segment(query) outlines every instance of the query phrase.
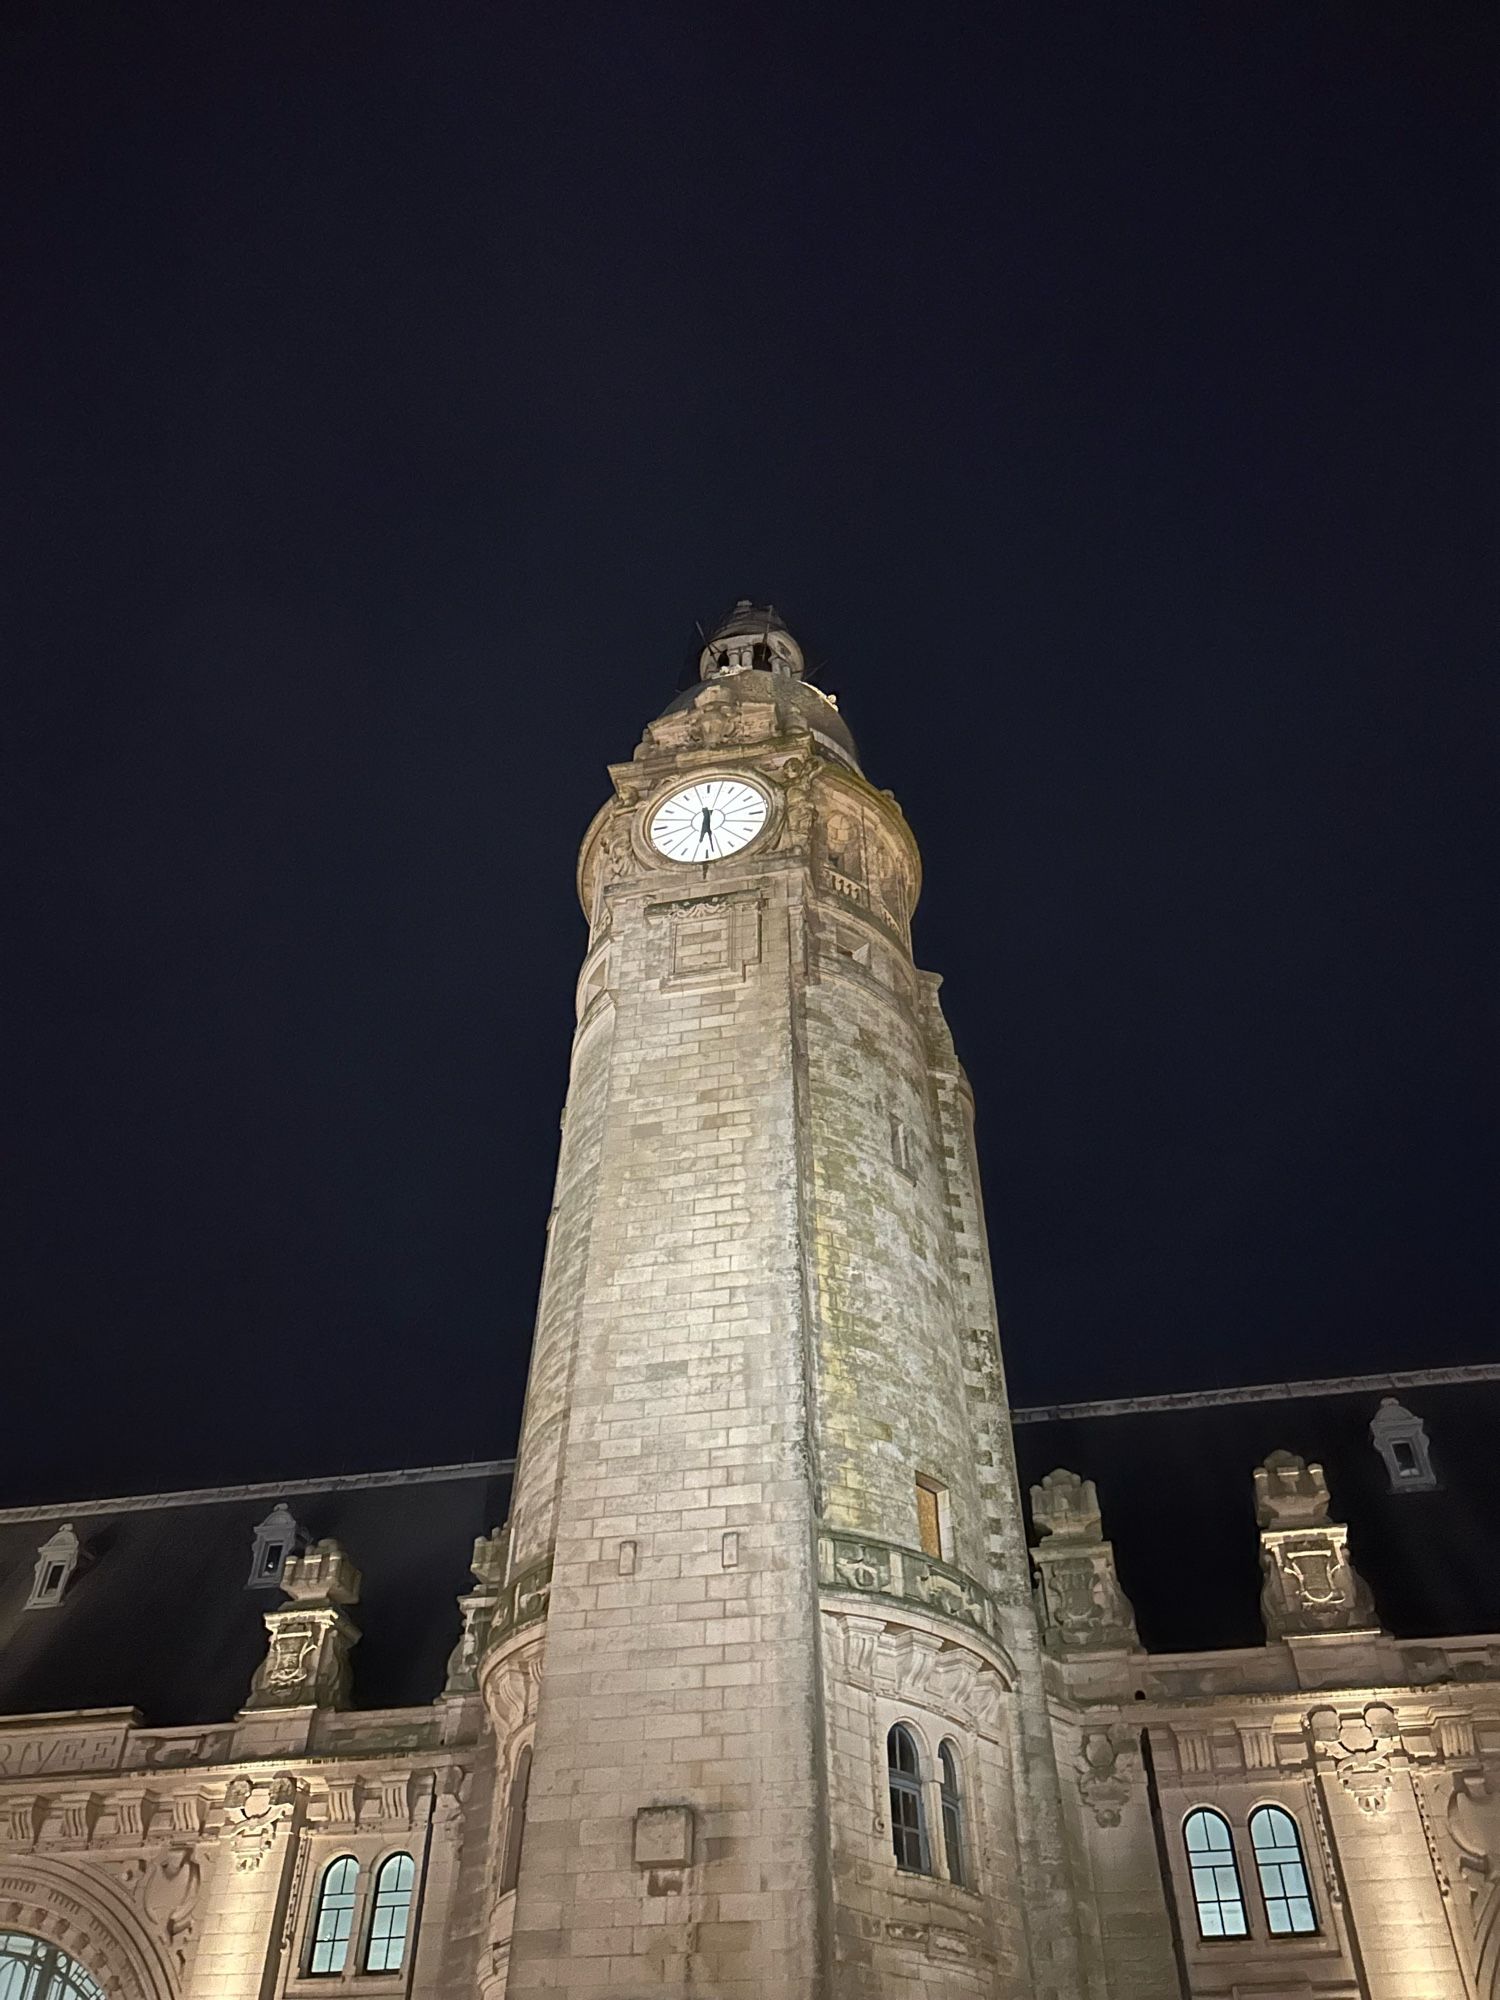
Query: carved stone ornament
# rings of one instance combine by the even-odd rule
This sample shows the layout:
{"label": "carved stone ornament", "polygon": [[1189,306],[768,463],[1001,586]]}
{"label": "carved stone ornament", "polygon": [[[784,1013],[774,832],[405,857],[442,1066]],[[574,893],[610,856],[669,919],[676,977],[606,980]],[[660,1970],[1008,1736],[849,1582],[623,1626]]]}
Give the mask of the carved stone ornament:
{"label": "carved stone ornament", "polygon": [[998,1631],[998,1618],[993,1601],[981,1585],[954,1566],[919,1552],[864,1537],[851,1537],[825,1530],[818,1538],[819,1577],[825,1589],[870,1595],[903,1602],[962,1624],[991,1637]]}
{"label": "carved stone ornament", "polygon": [[17,1932],[49,1942],[86,1968],[112,2000],[168,2000],[176,1992],[180,1964],[164,1937],[151,1928],[126,1883],[99,1872],[31,1856],[0,1857],[0,1932]]}
{"label": "carved stone ornament", "polygon": [[1065,1469],[1055,1469],[1030,1489],[1032,1517],[1038,1533],[1054,1542],[1069,1541],[1086,1544],[1096,1543],[1102,1539],[1102,1518],[1095,1483]]}
{"label": "carved stone ornament", "polygon": [[509,1551],[509,1525],[475,1539],[470,1567],[478,1588],[457,1600],[463,1622],[460,1637],[448,1659],[445,1694],[473,1692],[477,1687],[478,1666],[488,1641],[503,1586]]}
{"label": "carved stone ornament", "polygon": [[173,1845],[157,1855],[145,1871],[140,1884],[139,1897],[149,1919],[166,1939],[180,1967],[184,1965],[195,1927],[195,1911],[201,1887],[201,1869],[190,1848]]}
{"label": "carved stone ornament", "polygon": [[1478,1993],[1488,1996],[1500,1993],[1500,1797],[1483,1774],[1458,1772],[1454,1776],[1446,1813],[1447,1833],[1457,1856],[1457,1899],[1466,1910],[1476,1963]]}
{"label": "carved stone ornament", "polygon": [[231,1852],[236,1872],[252,1872],[258,1869],[275,1844],[282,1825],[295,1815],[306,1787],[291,1773],[281,1773],[262,1786],[244,1775],[236,1778],[226,1787],[224,1817],[221,1834]]}
{"label": "carved stone ornament", "polygon": [[1377,1815],[1387,1809],[1392,1782],[1392,1758],[1401,1752],[1399,1726],[1393,1710],[1386,1704],[1374,1703],[1356,1712],[1342,1712],[1329,1706],[1312,1711],[1308,1718],[1308,1728],[1316,1755],[1332,1761],[1338,1783],[1364,1814]]}
{"label": "carved stone ornament", "polygon": [[501,1763],[509,1761],[510,1747],[518,1732],[535,1717],[544,1653],[544,1638],[539,1634],[485,1662],[480,1685],[492,1726]]}
{"label": "carved stone ornament", "polygon": [[1328,1519],[1329,1491],[1320,1466],[1311,1466],[1288,1452],[1275,1452],[1255,1472],[1257,1514],[1261,1523],[1262,1615],[1270,1639],[1342,1632],[1370,1632],[1379,1628],[1370,1591],[1349,1560],[1346,1526]]}
{"label": "carved stone ornament", "polygon": [[266,1659],[254,1675],[246,1712],[308,1705],[341,1709],[349,1704],[349,1653],[360,1634],[341,1607],[358,1601],[361,1580],[359,1571],[336,1541],[324,1539],[303,1554],[287,1557],[281,1587],[293,1605],[264,1615],[270,1643]]}
{"label": "carved stone ornament", "polygon": [[934,1711],[981,1734],[993,1736],[1000,1727],[1013,1677],[1009,1661],[990,1659],[970,1645],[894,1623],[824,1610],[823,1623],[826,1657],[830,1671],[840,1680]]}
{"label": "carved stone ornament", "polygon": [[1329,1520],[1330,1494],[1323,1467],[1284,1450],[1273,1451],[1254,1473],[1257,1521],[1262,1528],[1284,1528],[1325,1525]]}
{"label": "carved stone ornament", "polygon": [[1031,1489],[1032,1518],[1045,1539],[1034,1552],[1043,1643],[1054,1654],[1131,1650],[1139,1646],[1132,1606],[1118,1583],[1112,1545],[1102,1538],[1102,1519],[1094,1482],[1059,1468]]}
{"label": "carved stone ornament", "polygon": [[1122,1724],[1084,1728],[1077,1761],[1079,1794],[1101,1828],[1111,1828],[1120,1825],[1122,1813],[1132,1794],[1131,1772],[1135,1743],[1134,1732]]}

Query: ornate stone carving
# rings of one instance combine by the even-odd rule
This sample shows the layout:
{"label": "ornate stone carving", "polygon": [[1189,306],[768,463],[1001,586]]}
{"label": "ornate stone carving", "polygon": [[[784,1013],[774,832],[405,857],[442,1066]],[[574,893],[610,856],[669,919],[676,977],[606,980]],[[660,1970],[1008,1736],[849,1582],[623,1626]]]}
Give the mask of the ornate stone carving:
{"label": "ornate stone carving", "polygon": [[1085,1728],[1082,1735],[1076,1766],[1080,1796],[1102,1829],[1120,1825],[1122,1813],[1132,1794],[1131,1761],[1135,1747],[1134,1732],[1124,1725],[1112,1724]]}
{"label": "ornate stone carving", "polygon": [[956,1567],[921,1553],[864,1537],[852,1537],[825,1530],[818,1542],[820,1579],[825,1588],[903,1602],[970,1627],[992,1638],[999,1628],[993,1601],[983,1587]]}
{"label": "ornate stone carving", "polygon": [[152,1932],[124,1881],[111,1879],[104,1871],[85,1870],[72,1863],[11,1855],[0,1861],[0,1932],[18,1932],[49,1941],[85,1966],[112,2000],[170,2000],[176,1990],[179,1967],[164,1938]]}
{"label": "ornate stone carving", "polygon": [[1262,1615],[1270,1639],[1335,1632],[1369,1632],[1378,1629],[1371,1594],[1349,1559],[1346,1527],[1329,1519],[1330,1494],[1321,1466],[1284,1451],[1276,1451],[1255,1472],[1256,1509],[1261,1528]]}
{"label": "ornate stone carving", "polygon": [[1102,1515],[1094,1482],[1064,1469],[1055,1469],[1029,1490],[1033,1520],[1039,1532],[1055,1544],[1072,1543],[1092,1546],[1102,1540]]}
{"label": "ornate stone carving", "polygon": [[1458,1857],[1457,1870],[1461,1902],[1465,1903],[1475,1953],[1478,1991],[1486,1997],[1500,1992],[1500,1865],[1500,1799],[1484,1775],[1473,1773],[1455,1772],[1446,1814],[1447,1831]]}
{"label": "ornate stone carving", "polygon": [[292,1600],[291,1607],[264,1614],[271,1645],[253,1680],[246,1712],[299,1706],[346,1707],[349,1695],[349,1652],[360,1634],[340,1607],[359,1601],[360,1573],[336,1541],[326,1540],[285,1561],[282,1592]]}
{"label": "ornate stone carving", "polygon": [[195,1927],[194,1914],[201,1885],[201,1871],[191,1849],[174,1845],[157,1855],[143,1874],[139,1891],[140,1899],[149,1919],[166,1939],[179,1965],[184,1964]]}
{"label": "ornate stone carving", "polygon": [[478,1667],[488,1642],[503,1588],[509,1552],[509,1524],[475,1540],[470,1567],[478,1588],[457,1600],[463,1621],[460,1637],[449,1657],[444,1691],[449,1694],[472,1692],[477,1688]]}
{"label": "ornate stone carving", "polygon": [[221,1834],[231,1851],[236,1872],[251,1872],[258,1869],[276,1841],[282,1825],[294,1816],[305,1791],[303,1784],[290,1773],[280,1773],[263,1786],[246,1776],[235,1777],[226,1788]]}
{"label": "ornate stone carving", "polygon": [[1392,1784],[1392,1756],[1400,1752],[1400,1736],[1396,1716],[1387,1704],[1374,1703],[1353,1714],[1328,1707],[1311,1711],[1307,1722],[1316,1755],[1331,1761],[1340,1786],[1365,1814],[1378,1814],[1386,1811]]}
{"label": "ornate stone carving", "polygon": [[534,1716],[541,1675],[544,1649],[539,1636],[491,1663],[487,1662],[482,1675],[481,1688],[494,1730],[501,1763],[508,1761],[511,1744],[519,1731]]}
{"label": "ornate stone carving", "polygon": [[1112,1545],[1102,1538],[1102,1519],[1094,1482],[1058,1468],[1031,1489],[1032,1520],[1045,1538],[1034,1554],[1044,1646],[1053,1653],[1133,1650],[1139,1646],[1132,1607],[1118,1584]]}
{"label": "ornate stone carving", "polygon": [[891,1621],[883,1622],[824,1609],[825,1655],[831,1672],[838,1677],[896,1699],[922,1706],[985,1734],[993,1734],[999,1725],[1011,1681],[998,1662],[973,1649],[969,1642],[953,1641]]}

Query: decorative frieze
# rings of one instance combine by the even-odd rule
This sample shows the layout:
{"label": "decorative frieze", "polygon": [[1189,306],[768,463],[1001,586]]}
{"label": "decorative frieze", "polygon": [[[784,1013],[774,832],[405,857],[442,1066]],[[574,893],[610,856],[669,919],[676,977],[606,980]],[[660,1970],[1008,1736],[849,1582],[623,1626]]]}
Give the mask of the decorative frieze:
{"label": "decorative frieze", "polygon": [[498,1593],[490,1624],[486,1652],[492,1650],[519,1628],[546,1619],[550,1597],[552,1559],[549,1555],[522,1572]]}
{"label": "decorative frieze", "polygon": [[999,1624],[993,1599],[982,1586],[956,1568],[930,1556],[865,1536],[854,1537],[824,1530],[818,1537],[819,1580],[825,1589],[844,1591],[906,1605],[968,1626],[994,1639]]}

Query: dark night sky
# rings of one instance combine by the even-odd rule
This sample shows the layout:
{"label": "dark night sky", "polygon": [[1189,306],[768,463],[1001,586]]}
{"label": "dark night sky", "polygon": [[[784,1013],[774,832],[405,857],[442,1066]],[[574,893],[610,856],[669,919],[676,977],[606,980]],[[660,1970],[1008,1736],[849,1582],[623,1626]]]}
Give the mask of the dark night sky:
{"label": "dark night sky", "polygon": [[839,694],[874,779],[900,795],[926,851],[918,956],[937,969],[976,1088],[1013,1388],[1019,1402],[1495,1358],[1492,1010],[1485,990],[1494,609],[1494,29],[1477,3],[821,5],[108,5],[8,8],[0,121],[3,174],[7,920],[6,1497],[493,1456],[514,1444],[581,949],[573,857],[604,777],[673,690],[693,625],[744,593],[773,597]]}

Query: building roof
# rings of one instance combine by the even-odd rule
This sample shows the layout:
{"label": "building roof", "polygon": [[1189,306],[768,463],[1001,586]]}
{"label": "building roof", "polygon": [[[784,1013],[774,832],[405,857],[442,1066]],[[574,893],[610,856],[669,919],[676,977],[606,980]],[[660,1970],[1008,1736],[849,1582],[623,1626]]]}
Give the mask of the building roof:
{"label": "building roof", "polygon": [[[275,1587],[248,1588],[256,1527],[283,1501],[310,1539],[337,1538],[364,1576],[360,1600],[349,1612],[362,1635],[353,1652],[353,1702],[358,1709],[425,1705],[442,1690],[447,1656],[459,1634],[458,1596],[473,1587],[468,1567],[474,1541],[505,1520],[511,1464],[501,1461],[0,1510],[0,1714],[112,1707],[138,1707],[149,1724],[166,1725],[226,1720],[243,1706],[268,1642],[262,1616],[287,1602]],[[60,1603],[27,1610],[39,1548],[66,1521],[83,1543],[83,1559]]]}
{"label": "building roof", "polygon": [[[511,1461],[485,1462],[0,1509],[0,1715],[132,1706],[158,1726],[226,1721],[242,1707],[267,1645],[263,1614],[286,1602],[275,1588],[247,1588],[257,1526],[283,1501],[310,1539],[337,1538],[363,1573],[363,1588],[352,1616],[362,1635],[353,1653],[353,1704],[360,1709],[426,1705],[441,1691],[475,1538],[499,1526],[508,1510]],[[1252,1470],[1273,1450],[1286,1448],[1325,1466],[1336,1518],[1349,1523],[1351,1556],[1371,1587],[1381,1619],[1400,1638],[1500,1632],[1500,1483],[1493,1475],[1494,1437],[1500,1433],[1500,1367],[1425,1371],[1025,1409],[1013,1413],[1023,1491],[1060,1466],[1095,1480],[1122,1585],[1133,1603],[1143,1644],[1159,1653],[1262,1644]],[[1390,1395],[1425,1423],[1436,1488],[1392,1491],[1388,1465],[1370,1438],[1371,1418]],[[83,1561],[59,1604],[27,1610],[39,1548],[69,1521],[83,1544]]]}
{"label": "building roof", "polygon": [[[1381,1622],[1399,1638],[1500,1632],[1500,1483],[1494,1475],[1495,1439],[1500,1433],[1500,1367],[1411,1372],[1016,1411],[1015,1436],[1024,1493],[1059,1466],[1094,1480],[1122,1586],[1134,1605],[1142,1643],[1151,1651],[1174,1652],[1261,1645],[1259,1547],[1251,1473],[1272,1450],[1285,1449],[1323,1465],[1332,1495],[1331,1518],[1348,1523],[1351,1559],[1371,1587]],[[1436,1488],[1393,1491],[1387,1465],[1371,1438],[1370,1421],[1388,1396],[1425,1423]]]}

